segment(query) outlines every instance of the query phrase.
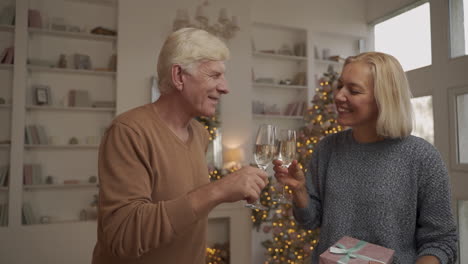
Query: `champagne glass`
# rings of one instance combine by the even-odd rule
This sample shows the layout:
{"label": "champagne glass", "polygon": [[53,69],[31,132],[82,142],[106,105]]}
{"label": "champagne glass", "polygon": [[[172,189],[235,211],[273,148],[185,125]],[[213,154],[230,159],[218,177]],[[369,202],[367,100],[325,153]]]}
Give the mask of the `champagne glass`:
{"label": "champagne glass", "polygon": [[[281,160],[283,162],[282,167],[287,169],[295,158],[296,150],[296,131],[289,129],[281,129],[279,133],[279,138],[278,136],[279,143],[278,160]],[[278,197],[274,199],[277,202],[283,204],[289,204],[291,203],[284,194],[286,189],[284,185],[282,188],[282,194],[278,195]]]}
{"label": "champagne glass", "polygon": [[[254,155],[255,161],[260,168],[265,171],[270,163],[272,162],[276,154],[276,126],[266,124],[262,124],[259,128],[257,134],[254,149]],[[246,204],[245,207],[252,209],[264,210],[268,210],[268,208],[264,206],[259,202],[260,198],[253,204]]]}

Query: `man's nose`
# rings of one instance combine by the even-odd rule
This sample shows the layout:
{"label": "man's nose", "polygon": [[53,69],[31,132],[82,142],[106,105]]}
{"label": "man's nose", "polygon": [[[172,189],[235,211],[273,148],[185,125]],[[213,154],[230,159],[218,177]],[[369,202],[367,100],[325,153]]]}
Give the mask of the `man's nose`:
{"label": "man's nose", "polygon": [[217,87],[218,92],[223,93],[221,94],[226,94],[230,92],[227,81],[225,79],[224,81],[220,83]]}

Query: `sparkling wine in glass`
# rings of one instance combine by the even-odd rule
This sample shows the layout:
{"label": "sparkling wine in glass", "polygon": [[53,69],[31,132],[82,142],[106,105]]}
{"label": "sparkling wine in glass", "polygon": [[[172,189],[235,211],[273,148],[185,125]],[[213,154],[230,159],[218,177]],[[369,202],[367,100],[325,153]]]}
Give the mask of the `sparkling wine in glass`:
{"label": "sparkling wine in glass", "polygon": [[[296,131],[288,129],[282,129],[279,133],[279,138],[278,136],[279,143],[278,160],[281,160],[283,163],[281,167],[288,168],[292,162],[295,158],[296,154]],[[276,202],[284,204],[289,204],[291,203],[284,194],[286,189],[283,185],[282,189],[282,193],[275,200]]]}
{"label": "sparkling wine in glass", "polygon": [[[254,157],[255,161],[259,167],[265,171],[269,165],[275,157],[276,153],[276,126],[264,124],[259,127],[256,138],[254,149]],[[246,204],[245,206],[251,209],[268,210],[268,208],[260,204],[259,199],[253,204]]]}

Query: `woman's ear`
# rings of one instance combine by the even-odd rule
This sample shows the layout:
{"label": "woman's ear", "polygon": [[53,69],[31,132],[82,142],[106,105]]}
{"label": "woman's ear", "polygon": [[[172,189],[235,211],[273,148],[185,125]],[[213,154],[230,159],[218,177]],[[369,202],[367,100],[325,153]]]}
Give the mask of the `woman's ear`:
{"label": "woman's ear", "polygon": [[173,64],[171,69],[172,81],[176,90],[181,91],[183,90],[184,85],[182,75],[183,75],[183,71],[181,66],[177,64]]}

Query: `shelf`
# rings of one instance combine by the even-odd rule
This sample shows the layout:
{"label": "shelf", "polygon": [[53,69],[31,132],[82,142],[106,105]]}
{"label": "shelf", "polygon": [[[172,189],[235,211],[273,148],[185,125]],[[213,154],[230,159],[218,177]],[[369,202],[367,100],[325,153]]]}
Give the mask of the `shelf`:
{"label": "shelf", "polygon": [[40,66],[36,66],[28,65],[28,69],[32,71],[38,72],[42,72],[63,73],[73,74],[90,75],[112,76],[112,77],[116,75],[116,72],[105,71],[85,70],[71,69],[55,68]]}
{"label": "shelf", "polygon": [[59,149],[98,149],[99,147],[99,145],[79,145],[81,144],[73,145],[51,145],[43,144],[45,145],[33,144],[25,144],[25,148],[30,149],[52,149],[50,150]]}
{"label": "shelf", "polygon": [[267,118],[274,119],[284,119],[299,120],[303,120],[303,116],[302,115],[298,116],[294,116],[276,115],[271,115],[257,114],[253,114],[253,117],[257,119],[263,119]]}
{"label": "shelf", "polygon": [[287,85],[275,84],[261,83],[253,82],[253,86],[255,87],[259,87],[276,88],[293,89],[308,89],[308,87],[307,86],[293,85]]}
{"label": "shelf", "polygon": [[343,66],[344,64],[344,62],[340,62],[329,60],[314,59],[315,63],[320,64],[334,65],[339,66]]}
{"label": "shelf", "polygon": [[[38,219],[37,222],[38,223],[28,224],[22,224],[22,226],[31,228],[35,227],[51,225],[56,224],[67,224],[92,223],[96,223],[96,220],[84,220],[74,219],[71,219],[67,220],[53,220],[48,223],[40,223]],[[75,228],[74,226],[73,228]]]}
{"label": "shelf", "polygon": [[95,112],[115,112],[115,108],[94,107],[75,107],[55,106],[49,106],[45,105],[45,106],[34,105],[30,105],[26,107],[27,110],[34,111],[69,111],[84,112],[88,111]]}
{"label": "shelf", "polygon": [[1,69],[6,70],[13,70],[13,66],[15,65],[11,64],[0,64],[0,71]]}
{"label": "shelf", "polygon": [[263,57],[275,59],[287,60],[306,61],[307,59],[307,57],[295,56],[283,55],[275,54],[260,52],[253,52],[253,56],[259,57]]}
{"label": "shelf", "polygon": [[117,4],[116,0],[66,0],[66,2],[82,3],[91,4],[99,5],[108,6],[116,7],[117,5]]}
{"label": "shelf", "polygon": [[72,32],[62,31],[50,30],[38,28],[29,28],[29,33],[32,34],[43,35],[61,37],[65,38],[82,39],[86,40],[107,41],[114,41],[118,40],[116,36],[110,36],[95,34],[79,32]]}
{"label": "shelf", "polygon": [[0,32],[14,32],[14,28],[16,28],[12,25],[6,25],[0,24]]}
{"label": "shelf", "polygon": [[11,104],[0,104],[0,109],[11,109]]}
{"label": "shelf", "polygon": [[41,190],[54,189],[64,189],[83,188],[97,188],[99,184],[95,183],[80,183],[76,184],[45,184],[29,185],[25,185],[23,186],[24,190],[29,191]]}
{"label": "shelf", "polygon": [[296,31],[302,33],[302,34],[307,32],[308,31],[304,28],[299,28],[285,25],[273,24],[261,22],[254,22],[251,24],[255,27],[258,27],[270,29],[275,29],[291,31]]}

